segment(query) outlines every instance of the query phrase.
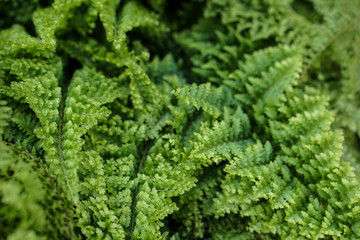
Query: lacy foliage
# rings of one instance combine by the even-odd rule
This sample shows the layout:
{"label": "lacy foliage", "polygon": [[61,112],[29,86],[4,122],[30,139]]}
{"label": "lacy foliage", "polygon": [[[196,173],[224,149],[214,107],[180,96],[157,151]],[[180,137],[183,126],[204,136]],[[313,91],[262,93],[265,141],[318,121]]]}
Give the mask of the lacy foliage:
{"label": "lacy foliage", "polygon": [[266,0],[254,1],[216,0],[205,1],[195,0],[178,3],[163,0],[127,1],[86,0],[22,1],[0,2],[0,13],[4,16],[0,21],[0,134],[3,138],[0,142],[0,236],[9,239],[315,239],[360,239],[360,223],[359,152],[360,116],[358,99],[359,91],[359,5],[357,1],[333,0],[289,1]]}

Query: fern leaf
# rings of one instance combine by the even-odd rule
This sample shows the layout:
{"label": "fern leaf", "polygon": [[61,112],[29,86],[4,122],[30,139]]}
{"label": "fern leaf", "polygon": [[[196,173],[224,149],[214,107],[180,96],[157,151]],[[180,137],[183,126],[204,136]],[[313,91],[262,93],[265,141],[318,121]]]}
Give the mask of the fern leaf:
{"label": "fern leaf", "polygon": [[221,105],[223,100],[221,95],[222,91],[221,89],[212,89],[211,84],[205,84],[197,86],[198,85],[186,86],[181,89],[177,89],[174,93],[177,97],[189,104],[192,104],[198,111],[201,107],[206,113],[216,118],[220,116],[222,112],[221,110]]}

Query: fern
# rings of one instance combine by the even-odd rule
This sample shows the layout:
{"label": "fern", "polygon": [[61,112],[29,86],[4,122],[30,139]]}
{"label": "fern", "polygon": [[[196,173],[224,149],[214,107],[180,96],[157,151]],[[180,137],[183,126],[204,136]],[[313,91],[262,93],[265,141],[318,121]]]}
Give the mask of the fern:
{"label": "fern", "polygon": [[217,239],[360,239],[359,173],[359,125],[358,82],[359,5],[355,0],[257,1],[220,0],[175,2],[162,0],[132,1],[55,0],[47,1],[30,0],[23,3],[19,1],[1,1],[0,6],[0,102],[0,223],[0,239]]}
{"label": "fern", "polygon": [[[347,239],[357,234],[357,207],[350,204],[349,194],[353,196],[357,195],[358,187],[348,164],[340,164],[342,137],[340,133],[331,133],[330,127],[333,120],[332,114],[326,110],[327,99],[323,97],[318,97],[316,90],[305,90],[305,94],[301,91],[294,89],[299,77],[298,70],[292,68],[300,65],[292,63],[288,65],[275,63],[274,69],[269,63],[262,67],[252,68],[251,63],[261,56],[264,62],[268,61],[273,52],[285,56],[286,49],[276,48],[258,52],[246,59],[243,72],[233,76],[243,76],[244,87],[240,89],[234,79],[227,83],[237,91],[241,90],[247,92],[245,104],[251,104],[253,120],[262,127],[255,130],[265,141],[263,145],[259,139],[256,144],[248,146],[245,150],[236,152],[224,169],[226,175],[220,186],[223,192],[218,192],[212,203],[207,203],[203,210],[206,218],[231,216],[236,214],[247,219],[244,224],[250,232],[276,235],[284,237],[317,239],[328,236],[335,238],[348,234]],[[261,87],[268,84],[274,86],[274,81],[278,81],[285,94],[270,94],[276,98],[268,98],[271,88]],[[353,179],[340,184],[330,183],[340,176]],[[270,83],[264,82],[259,83],[254,80],[257,75],[264,76]],[[284,78],[271,78],[273,74]],[[343,206],[342,202],[349,202]],[[257,89],[256,93],[251,89]]]}
{"label": "fern", "polygon": [[174,92],[176,96],[184,101],[189,104],[190,102],[198,111],[201,108],[207,113],[217,118],[221,114],[220,107],[223,101],[220,97],[221,95],[221,89],[211,89],[211,84],[199,85],[201,86],[192,85],[191,87],[185,86],[185,87]]}

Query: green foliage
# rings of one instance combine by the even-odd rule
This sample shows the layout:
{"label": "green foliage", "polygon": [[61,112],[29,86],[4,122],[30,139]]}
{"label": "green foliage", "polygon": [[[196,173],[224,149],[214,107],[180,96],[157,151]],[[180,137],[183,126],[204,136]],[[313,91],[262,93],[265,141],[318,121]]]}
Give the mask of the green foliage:
{"label": "green foliage", "polygon": [[360,239],[359,139],[360,135],[359,88],[359,3],[354,0],[264,0],[252,1],[220,0],[175,2],[162,0],[92,0],[16,1],[0,0],[0,110],[0,239],[204,239]]}
{"label": "green foliage", "polygon": [[189,86],[185,86],[181,89],[177,89],[174,93],[178,98],[184,101],[188,104],[192,104],[198,111],[202,107],[203,111],[216,118],[220,116],[221,112],[220,108],[221,108],[223,102],[221,98],[222,93],[221,89],[211,89],[211,85],[210,84],[205,84],[197,86],[196,84]]}
{"label": "green foliage", "polygon": [[[1,206],[0,210],[1,222],[2,227],[0,231],[0,236],[5,236],[9,239],[36,239],[59,238],[67,238],[69,235],[66,221],[68,221],[66,214],[64,214],[64,206],[60,199],[61,197],[55,188],[53,180],[48,178],[47,171],[38,160],[31,154],[21,149],[14,144],[7,144],[1,141],[0,146],[1,157],[0,162],[1,169],[0,176],[0,200]],[[0,120],[1,132],[7,124],[4,120],[9,119],[11,115],[10,108],[5,107],[5,102],[1,102],[0,113]]]}

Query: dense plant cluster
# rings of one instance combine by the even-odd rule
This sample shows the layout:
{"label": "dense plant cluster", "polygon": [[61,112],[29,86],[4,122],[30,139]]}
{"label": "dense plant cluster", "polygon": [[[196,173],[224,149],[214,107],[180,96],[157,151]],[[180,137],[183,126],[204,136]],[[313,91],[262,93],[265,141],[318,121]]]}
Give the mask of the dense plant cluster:
{"label": "dense plant cluster", "polygon": [[0,0],[0,196],[0,239],[212,239],[216,240],[277,239],[360,239],[360,104],[358,100],[360,93],[360,2],[356,0],[202,0],[177,1],[155,0]]}

